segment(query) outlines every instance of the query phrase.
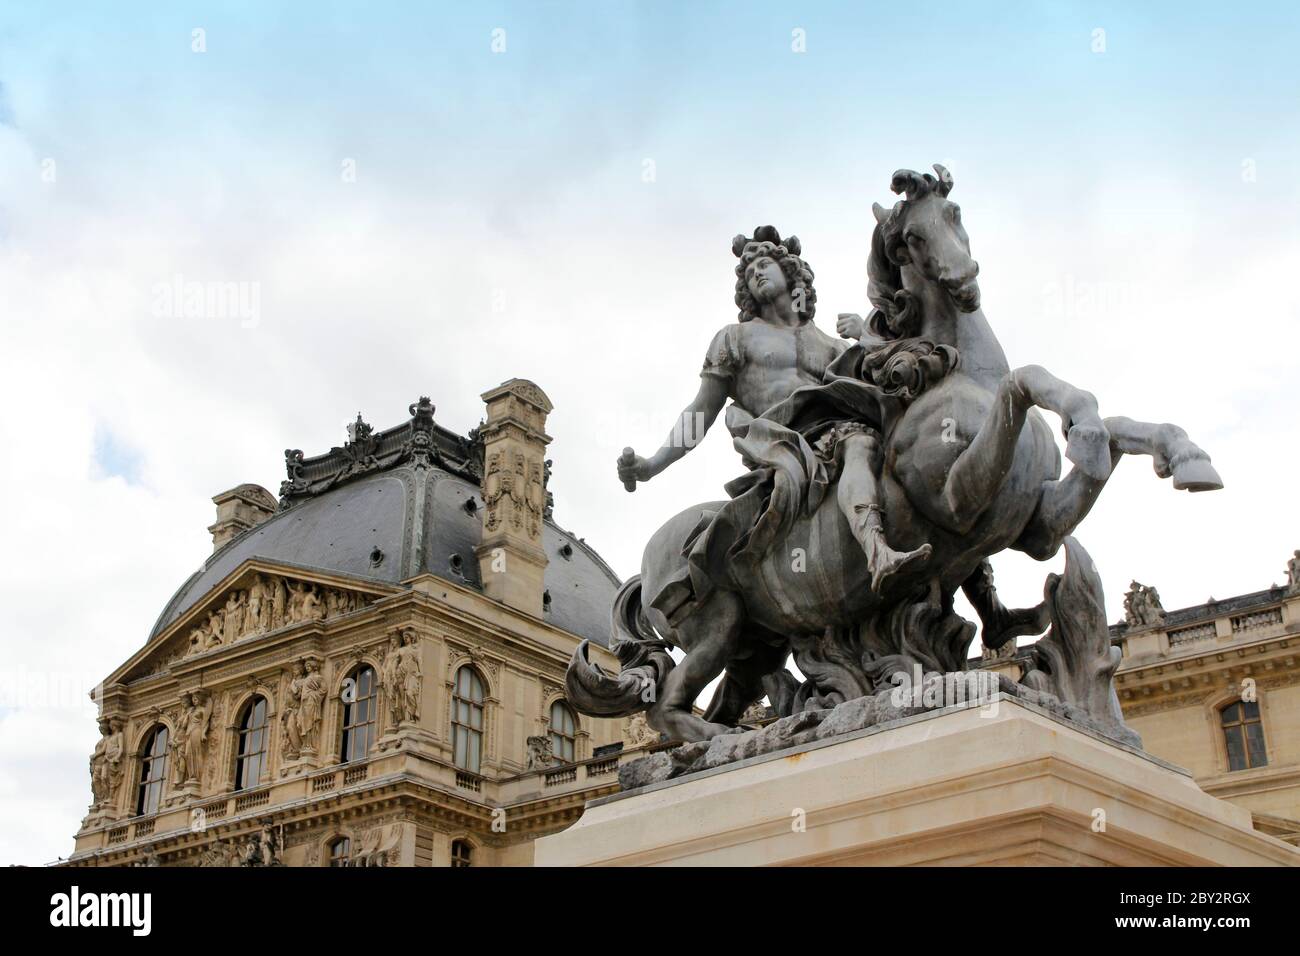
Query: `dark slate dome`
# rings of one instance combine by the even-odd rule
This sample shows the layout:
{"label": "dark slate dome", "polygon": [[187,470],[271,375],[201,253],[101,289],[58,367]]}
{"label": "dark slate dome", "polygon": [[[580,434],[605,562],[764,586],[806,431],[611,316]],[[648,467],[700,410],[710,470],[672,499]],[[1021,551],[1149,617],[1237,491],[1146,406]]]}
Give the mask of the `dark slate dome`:
{"label": "dark slate dome", "polygon": [[[466,439],[433,423],[433,406],[424,399],[411,406],[412,421],[377,434],[359,418],[349,429],[350,441],[326,454],[307,460],[297,449],[285,452],[289,479],[282,484],[280,511],[225,543],[172,597],[151,631],[155,636],[206,596],[244,561],[255,558],[306,569],[338,573],[392,585],[426,572],[459,585],[481,590],[476,549],[482,529],[480,485],[483,452],[474,432]],[[545,587],[550,599],[543,618],[553,625],[604,646],[608,643],[610,607],[621,581],[588,545],[554,523],[548,509],[542,536],[547,559]]]}

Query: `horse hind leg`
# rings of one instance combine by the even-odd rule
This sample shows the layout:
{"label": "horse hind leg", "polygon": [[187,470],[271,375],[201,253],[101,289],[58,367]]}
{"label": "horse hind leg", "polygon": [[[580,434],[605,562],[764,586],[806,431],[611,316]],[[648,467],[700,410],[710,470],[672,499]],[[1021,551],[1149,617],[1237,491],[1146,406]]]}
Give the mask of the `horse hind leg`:
{"label": "horse hind leg", "polygon": [[686,651],[684,659],[668,673],[646,713],[649,725],[676,740],[691,741],[706,740],[732,729],[730,725],[698,717],[691,711],[695,700],[710,682],[719,675],[735,656],[739,647],[744,614],[742,602],[738,596],[728,591],[715,590],[707,602],[674,627],[676,643]]}

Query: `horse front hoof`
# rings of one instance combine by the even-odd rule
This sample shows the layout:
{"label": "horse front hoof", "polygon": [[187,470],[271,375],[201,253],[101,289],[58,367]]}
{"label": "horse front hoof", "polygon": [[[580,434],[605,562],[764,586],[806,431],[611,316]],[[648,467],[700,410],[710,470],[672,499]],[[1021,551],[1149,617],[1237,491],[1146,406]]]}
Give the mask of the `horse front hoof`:
{"label": "horse front hoof", "polygon": [[1105,427],[1100,425],[1078,425],[1070,427],[1067,438],[1066,458],[1090,477],[1100,481],[1108,479],[1112,470],[1112,460],[1110,450],[1110,436]]}
{"label": "horse front hoof", "polygon": [[1208,458],[1198,457],[1185,459],[1172,468],[1173,483],[1174,489],[1196,492],[1219,490],[1223,488],[1223,482]]}

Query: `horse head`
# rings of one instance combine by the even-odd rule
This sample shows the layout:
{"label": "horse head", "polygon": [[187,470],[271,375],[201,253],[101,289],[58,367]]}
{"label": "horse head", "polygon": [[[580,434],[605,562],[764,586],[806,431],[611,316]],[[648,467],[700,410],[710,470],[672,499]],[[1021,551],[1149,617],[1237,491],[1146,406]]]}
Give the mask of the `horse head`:
{"label": "horse head", "polygon": [[980,309],[979,265],[971,256],[969,239],[961,223],[960,208],[947,198],[953,186],[952,175],[942,166],[934,165],[938,177],[905,169],[894,172],[890,190],[905,197],[890,210],[873,203],[876,222],[869,265],[870,296],[893,334],[915,334],[914,329],[898,327],[911,325],[916,312],[903,286],[919,280],[936,285],[960,312],[970,313]]}

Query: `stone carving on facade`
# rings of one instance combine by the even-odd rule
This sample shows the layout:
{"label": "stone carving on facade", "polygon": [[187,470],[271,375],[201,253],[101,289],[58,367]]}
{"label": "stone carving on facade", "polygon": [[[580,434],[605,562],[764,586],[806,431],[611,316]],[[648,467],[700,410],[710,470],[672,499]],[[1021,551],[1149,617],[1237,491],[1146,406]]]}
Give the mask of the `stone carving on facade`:
{"label": "stone carving on facade", "polygon": [[[981,644],[993,650],[1052,625],[1057,637],[1024,683],[1005,686],[1128,743],[1135,739],[1112,707],[1113,655],[1093,616],[1068,627],[1068,610],[1098,606],[1100,582],[1085,550],[1069,536],[1093,506],[1121,456],[1148,455],[1177,491],[1212,491],[1223,486],[1207,455],[1178,426],[1102,416],[1094,396],[1034,365],[1011,369],[982,309],[977,264],[951,194],[953,176],[939,165],[932,174],[899,169],[889,187],[903,197],[890,210],[877,205],[867,270],[871,315],[839,314],[840,343],[813,326],[816,295],[800,242],[767,225],[732,240],[739,321],[719,330],[708,349],[698,391],[657,452],[644,459],[628,447],[615,463],[618,480],[631,492],[690,452],[722,412],[746,472],[727,486],[728,498],[687,507],[652,535],[637,575],[627,580],[614,599],[609,645],[621,662],[616,675],[592,663],[586,641],[575,650],[566,676],[566,698],[581,712],[606,718],[645,713],[650,726],[686,743],[679,759],[653,755],[645,760],[685,767],[746,751],[758,738],[785,746],[871,724],[892,711],[885,695],[918,675],[961,675],[978,628],[955,612],[955,592],[962,589],[979,618]],[[1065,577],[1049,576],[1044,601],[1032,609],[1008,610],[993,590],[990,558],[1011,548],[1045,561],[1067,548]],[[766,695],[779,719],[762,731],[737,732],[736,723],[752,703]],[[1065,428],[1067,468],[1063,470],[1044,411]],[[821,587],[809,587],[808,564],[797,559],[811,541],[820,542],[814,559]],[[696,697],[721,679],[704,714],[694,712]],[[786,666],[792,654],[802,683]]]}
{"label": "stone carving on facade", "polygon": [[417,468],[438,466],[477,484],[483,474],[483,444],[475,430],[467,437],[454,434],[437,426],[434,420],[435,406],[427,396],[423,396],[408,406],[411,421],[379,433],[358,414],[356,421],[348,426],[346,442],[323,455],[309,458],[299,449],[287,449],[285,453],[286,478],[280,485],[280,510],[289,509],[299,500],[320,494],[347,480],[410,462]]}
{"label": "stone carving on facade", "polygon": [[280,841],[272,825],[268,823],[263,825],[260,830],[247,836],[238,848],[237,865],[243,867],[282,866]]}
{"label": "stone carving on facade", "polygon": [[232,590],[209,611],[206,620],[191,630],[184,653],[188,656],[228,644],[246,637],[263,634],[291,624],[326,620],[360,609],[370,602],[362,593],[258,572],[248,588]]}
{"label": "stone carving on facade", "polygon": [[1158,626],[1164,624],[1165,614],[1158,592],[1154,587],[1141,584],[1134,579],[1124,599],[1125,621],[1131,628]]}
{"label": "stone carving on facade", "polygon": [[552,743],[549,734],[529,736],[526,738],[527,758],[527,770],[532,771],[543,769],[552,765],[555,761]]}
{"label": "stone carving on facade", "polygon": [[236,865],[239,859],[239,851],[237,846],[232,842],[219,838],[206,847],[200,855],[197,865],[201,867],[231,867]]}
{"label": "stone carving on facade", "polygon": [[549,482],[552,476],[553,459],[546,459],[544,463],[543,480],[543,487],[545,491],[545,504],[543,518],[549,520],[553,518],[554,504],[554,495],[549,489]]}
{"label": "stone carving on facade", "polygon": [[623,739],[625,746],[629,749],[656,744],[661,740],[661,733],[649,725],[645,713],[641,712],[626,718],[623,725]]}
{"label": "stone carving on facade", "polygon": [[384,694],[386,721],[385,725],[387,730],[395,730],[402,721],[402,698],[399,673],[399,653],[402,645],[400,629],[395,629],[389,636],[388,646],[384,652],[379,672],[380,684]]}
{"label": "stone carving on facade", "polygon": [[287,506],[288,499],[294,495],[305,493],[308,489],[309,485],[303,474],[304,452],[299,449],[285,449],[286,480],[282,481],[280,489],[281,507]]}
{"label": "stone carving on facade", "polygon": [[348,865],[360,867],[380,867],[397,865],[399,861],[399,851],[403,830],[401,823],[384,826],[375,826],[361,833],[357,841],[357,849]]}
{"label": "stone carving on facade", "polygon": [[385,695],[388,729],[394,729],[404,723],[418,723],[420,715],[420,705],[423,677],[418,633],[408,626],[397,629],[390,635],[388,647],[384,654],[380,670],[381,687]]}
{"label": "stone carving on facade", "polygon": [[483,497],[486,510],[485,530],[492,533],[507,524],[517,531],[525,531],[531,539],[540,537],[542,520],[546,512],[547,494],[544,482],[544,470],[542,461],[529,461],[522,451],[497,449],[487,457]]}
{"label": "stone carving on facade", "polygon": [[1287,593],[1293,593],[1300,592],[1300,550],[1295,550],[1292,557],[1288,560],[1287,569]]}
{"label": "stone carving on facade", "polygon": [[397,651],[396,675],[401,705],[399,722],[418,722],[420,717],[420,704],[423,676],[418,635],[413,628],[404,628],[401,633],[401,644]]}
{"label": "stone carving on facade", "polygon": [[207,754],[212,713],[210,696],[202,690],[184,694],[172,741],[173,783],[178,787],[197,784],[202,775]]}
{"label": "stone carving on facade", "polygon": [[124,773],[125,744],[123,731],[124,724],[120,717],[100,719],[101,738],[97,743],[90,760],[90,771],[93,802],[92,807],[111,806],[115,801]]}
{"label": "stone carving on facade", "polygon": [[281,712],[282,739],[286,758],[291,760],[317,754],[319,729],[323,711],[323,703],[327,693],[324,680],[320,673],[318,660],[313,657],[307,657],[296,662],[285,695],[285,702]]}

